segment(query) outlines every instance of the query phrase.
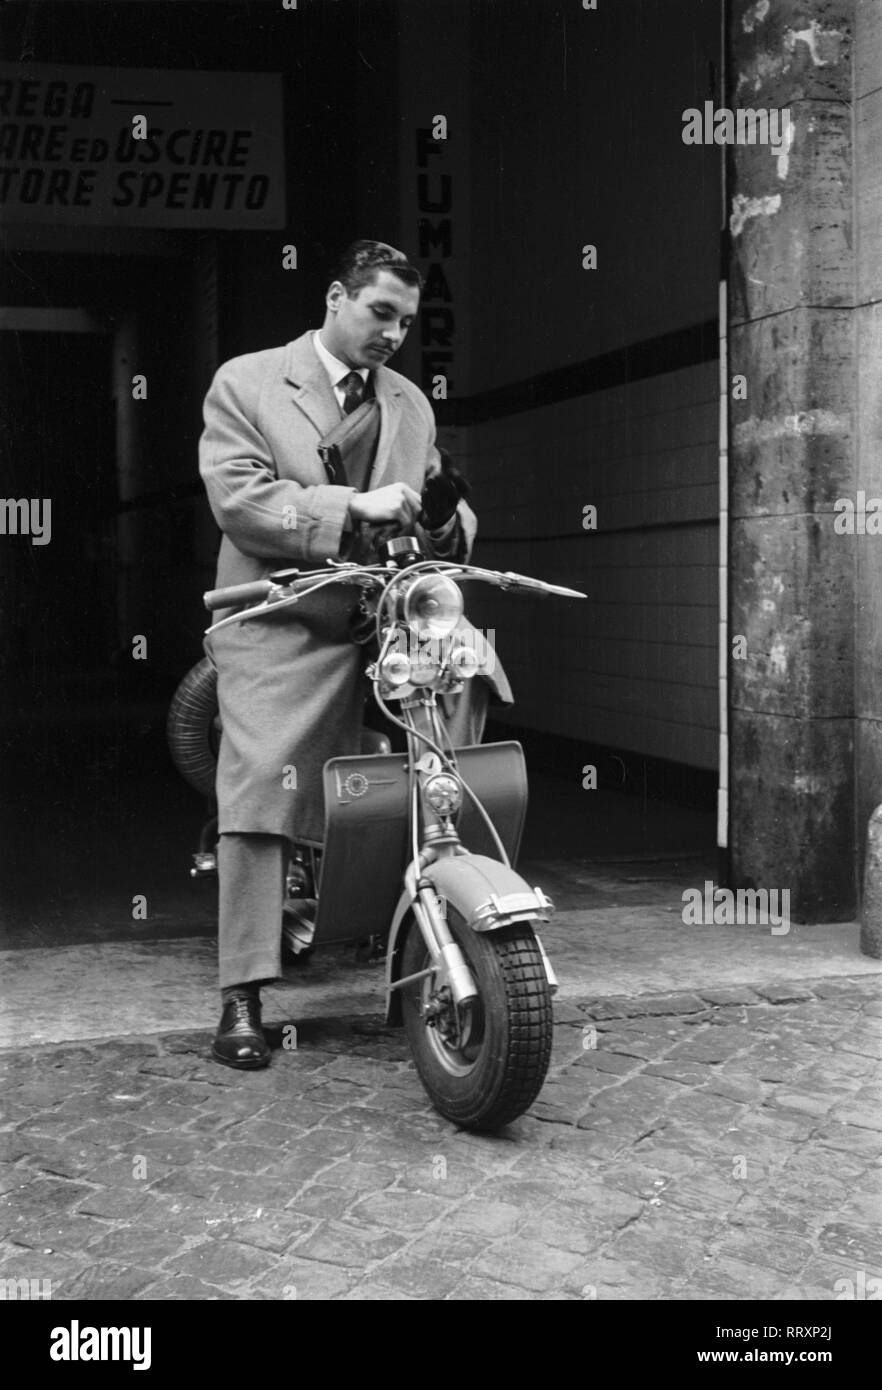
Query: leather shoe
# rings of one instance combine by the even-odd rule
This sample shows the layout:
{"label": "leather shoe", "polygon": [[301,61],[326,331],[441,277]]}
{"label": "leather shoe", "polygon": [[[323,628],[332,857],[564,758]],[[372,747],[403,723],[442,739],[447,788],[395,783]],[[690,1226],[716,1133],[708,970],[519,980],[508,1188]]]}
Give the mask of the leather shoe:
{"label": "leather shoe", "polygon": [[212,1054],[215,1059],[231,1067],[242,1069],[254,1069],[266,1067],[270,1061],[271,1054],[264,1037],[261,1025],[261,1007],[258,995],[243,992],[232,997],[225,1004],[212,1048]]}

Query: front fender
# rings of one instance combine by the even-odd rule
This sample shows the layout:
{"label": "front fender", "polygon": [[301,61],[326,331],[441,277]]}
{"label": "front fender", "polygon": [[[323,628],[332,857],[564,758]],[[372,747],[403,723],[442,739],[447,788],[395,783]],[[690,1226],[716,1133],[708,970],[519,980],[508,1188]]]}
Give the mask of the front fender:
{"label": "front fender", "polygon": [[[437,892],[473,930],[482,932],[494,930],[516,921],[547,921],[553,908],[549,899],[538,889],[530,888],[523,878],[503,862],[481,855],[466,854],[442,857],[424,869],[422,878],[430,881]],[[388,1023],[401,1024],[400,991],[393,987],[401,976],[402,932],[412,900],[406,891],[399,900],[389,934],[386,963],[386,1018]],[[543,950],[543,955],[552,988],[557,985]]]}

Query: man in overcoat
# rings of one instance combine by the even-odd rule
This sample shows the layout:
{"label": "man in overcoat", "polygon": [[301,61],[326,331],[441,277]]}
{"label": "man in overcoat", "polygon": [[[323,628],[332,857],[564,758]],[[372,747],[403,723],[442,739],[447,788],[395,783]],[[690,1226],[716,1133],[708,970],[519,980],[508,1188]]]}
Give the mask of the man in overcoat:
{"label": "man in overcoat", "polygon": [[[401,345],[418,311],[422,279],[403,254],[381,242],[359,241],[347,250],[328,289],[323,327],[281,347],[235,358],[219,368],[205,400],[199,467],[222,537],[216,585],[246,582],[283,568],[319,569],[330,559],[374,560],[377,540],[393,532],[419,535],[427,553],[457,561],[468,558],[476,529],[474,514],[441,469],[431,407],[420,389],[384,364]],[[281,975],[281,920],[290,840],[321,840],[323,833],[322,768],[327,758],[359,752],[362,724],[364,651],[350,637],[354,590],[334,584],[279,615],[231,625],[206,639],[206,650],[216,665],[222,728],[217,779],[219,822],[219,957],[222,1015],[212,1051],[217,1060],[242,1069],[265,1066],[271,1058],[261,1028],[259,985]],[[366,441],[345,481],[330,480],[317,446],[352,415],[368,421]],[[501,673],[495,685],[503,701],[511,695]],[[455,742],[472,741],[465,721]]]}

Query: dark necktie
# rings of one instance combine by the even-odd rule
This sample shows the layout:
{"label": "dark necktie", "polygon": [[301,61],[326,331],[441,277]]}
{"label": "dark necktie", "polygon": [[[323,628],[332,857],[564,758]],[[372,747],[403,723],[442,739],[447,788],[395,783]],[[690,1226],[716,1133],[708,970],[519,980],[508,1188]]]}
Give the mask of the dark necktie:
{"label": "dark necktie", "polygon": [[352,413],[361,402],[364,396],[364,383],[359,373],[352,371],[340,381],[344,391],[343,410],[344,416]]}

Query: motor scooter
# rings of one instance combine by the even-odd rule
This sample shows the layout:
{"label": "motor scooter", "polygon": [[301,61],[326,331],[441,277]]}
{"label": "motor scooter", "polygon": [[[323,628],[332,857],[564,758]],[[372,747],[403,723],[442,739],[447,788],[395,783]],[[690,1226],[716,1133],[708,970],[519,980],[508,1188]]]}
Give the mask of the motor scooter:
{"label": "motor scooter", "polygon": [[[463,1128],[493,1131],[523,1114],[537,1097],[547,1075],[552,1043],[552,997],[558,984],[538,931],[554,909],[541,888],[529,884],[514,871],[528,803],[523,747],[514,740],[453,748],[445,725],[444,702],[480,674],[491,654],[464,629],[462,583],[481,582],[506,591],[584,599],[580,592],[517,574],[422,557],[416,539],[401,535],[385,542],[376,565],[329,561],[325,570],[279,570],[265,579],[209,591],[203,598],[209,611],[235,609],[208,631],[290,608],[325,585],[349,585],[358,591],[359,635],[370,648],[366,672],[378,710],[405,738],[405,752],[394,752],[382,735],[368,731],[360,755],[332,758],[323,767],[325,830],[322,845],[306,842],[292,847],[283,929],[288,947],[294,954],[357,938],[375,940],[385,949],[386,1022],[403,1025],[420,1080],[438,1112]],[[168,720],[173,757],[188,780],[205,789],[222,731],[215,716],[207,742],[193,711],[205,704],[209,673],[202,662],[179,686]],[[204,829],[193,872],[199,876],[215,869],[216,821]]]}

